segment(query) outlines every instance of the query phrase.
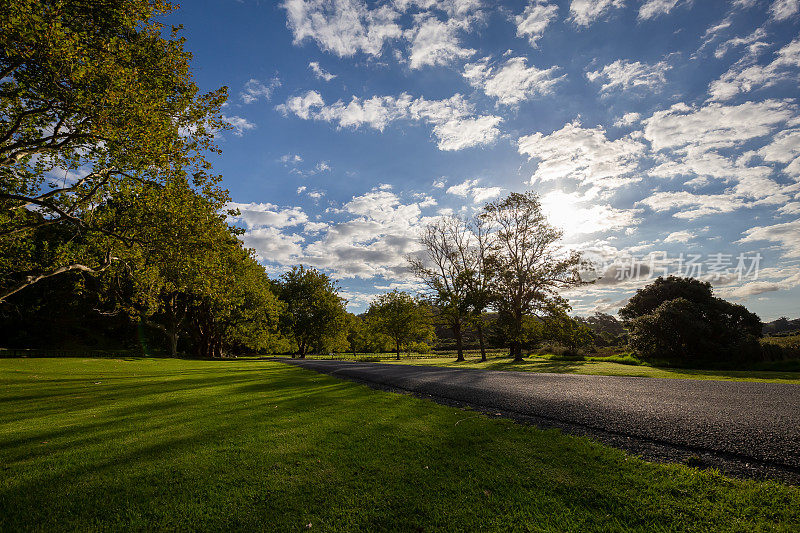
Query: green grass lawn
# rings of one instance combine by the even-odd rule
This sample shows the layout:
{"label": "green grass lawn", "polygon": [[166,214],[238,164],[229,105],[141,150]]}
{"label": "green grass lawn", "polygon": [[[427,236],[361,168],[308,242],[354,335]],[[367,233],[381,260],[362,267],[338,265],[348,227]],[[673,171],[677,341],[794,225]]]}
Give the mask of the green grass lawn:
{"label": "green grass lawn", "polygon": [[647,463],[591,441],[487,417],[408,396],[387,393],[274,362],[254,360],[194,361],[163,359],[104,360],[82,359],[9,359],[0,361],[0,530],[274,530],[363,531],[471,531],[482,530],[555,531],[664,530],[719,531],[800,530],[800,489],[777,483],[734,480],[682,466]]}
{"label": "green grass lawn", "polygon": [[532,356],[528,357],[521,363],[516,363],[508,357],[490,356],[486,363],[480,362],[480,357],[470,354],[464,362],[456,362],[455,356],[419,359],[384,360],[380,362],[402,364],[425,365],[459,368],[473,368],[477,369],[580,374],[666,378],[767,382],[800,384],[800,372],[793,372],[750,370],[739,371],[731,370],[701,370],[630,365],[604,361],[571,361]]}

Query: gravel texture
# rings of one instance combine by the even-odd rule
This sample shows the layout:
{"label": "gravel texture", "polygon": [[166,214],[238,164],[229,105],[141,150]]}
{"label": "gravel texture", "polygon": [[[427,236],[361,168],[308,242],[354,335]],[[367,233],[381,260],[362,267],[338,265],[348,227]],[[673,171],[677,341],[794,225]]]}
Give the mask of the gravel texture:
{"label": "gravel texture", "polygon": [[283,362],[390,391],[410,393],[449,405],[472,408],[493,416],[502,416],[548,428],[559,428],[567,432],[591,437],[654,461],[677,461],[702,468],[712,467],[738,477],[773,478],[793,484],[800,484],[800,385],[770,383],[648,378],[457,369],[423,366],[300,359],[278,359]]}

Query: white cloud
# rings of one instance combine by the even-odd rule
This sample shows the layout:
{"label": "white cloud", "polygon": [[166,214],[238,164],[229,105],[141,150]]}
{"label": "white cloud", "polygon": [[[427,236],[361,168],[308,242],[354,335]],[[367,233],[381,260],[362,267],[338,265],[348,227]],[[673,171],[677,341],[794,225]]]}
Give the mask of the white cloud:
{"label": "white cloud", "polygon": [[[652,176],[667,178],[689,177],[682,191],[658,191],[640,202],[657,211],[677,210],[675,218],[693,219],[707,215],[732,212],[742,208],[760,205],[783,205],[790,202],[800,187],[800,182],[784,186],[770,178],[774,171],[770,166],[753,164],[754,157],[760,156],[767,161],[787,163],[786,172],[791,175],[797,148],[793,130],[779,131],[783,124],[789,123],[796,117],[797,109],[791,102],[779,100],[768,100],[761,102],[747,102],[734,107],[713,103],[700,107],[691,107],[681,103],[656,113],[643,121],[645,125],[643,138],[650,141],[657,164],[647,171]],[[709,180],[718,180],[728,185],[725,190],[706,194],[696,194],[686,188],[708,185]],[[744,154],[731,151],[756,142],[771,141],[759,150],[753,150]],[[778,134],[770,139],[777,129]]]}
{"label": "white cloud", "polygon": [[614,89],[625,90],[636,88],[646,88],[650,90],[658,89],[666,82],[665,73],[672,68],[667,62],[661,61],[652,65],[630,60],[617,60],[599,70],[586,73],[586,77],[593,82],[600,80],[602,82],[601,91],[607,93]]}
{"label": "white cloud", "polygon": [[319,92],[311,90],[300,96],[295,96],[288,98],[286,102],[277,106],[276,109],[285,115],[292,113],[305,120],[310,118],[312,109],[318,108],[323,106],[324,102]]}
{"label": "white cloud", "polygon": [[794,274],[790,274],[776,281],[771,281],[763,280],[747,282],[738,286],[715,289],[715,293],[724,298],[742,299],[746,299],[752,296],[782,290],[787,290],[800,285],[800,272],[795,272]]}
{"label": "white cloud", "polygon": [[496,67],[490,66],[487,58],[475,63],[465,65],[463,74],[472,86],[479,87],[489,96],[496,98],[498,102],[507,105],[513,105],[538,95],[546,95],[552,93],[555,85],[566,77],[564,75],[555,77],[558,67],[552,67],[545,69],[539,69],[534,66],[526,67],[526,59],[522,57],[515,57],[507,60],[503,65]]}
{"label": "white cloud", "polygon": [[766,65],[750,65],[746,62],[736,64],[719,78],[711,83],[709,87],[709,92],[713,100],[723,101],[733,98],[739,94],[769,87],[786,80],[798,78],[798,69],[800,69],[800,39],[796,39],[777,51],[775,60]]}
{"label": "white cloud", "polygon": [[527,37],[530,43],[534,47],[538,47],[537,42],[543,35],[548,25],[557,18],[558,12],[558,5],[547,3],[547,0],[531,0],[525,8],[523,12],[515,17],[515,21],[517,30],[516,35],[519,37]]}
{"label": "white cloud", "polygon": [[235,221],[244,223],[248,229],[263,227],[268,226],[277,228],[281,228],[303,224],[308,221],[308,217],[300,207],[294,207],[282,208],[270,203],[251,203],[247,204],[243,203],[229,202],[226,207],[229,209],[239,209],[240,215],[231,218]]}
{"label": "white cloud", "polygon": [[304,248],[303,262],[317,267],[330,269],[338,278],[370,278],[376,276],[383,276],[390,279],[402,279],[408,277],[406,255],[419,249],[418,237],[422,226],[430,220],[422,216],[419,203],[404,204],[392,191],[376,189],[352,198],[340,211],[349,219],[333,224],[322,232],[322,237]]}
{"label": "white cloud", "polygon": [[537,133],[519,138],[518,145],[519,152],[539,161],[536,172],[532,176],[531,183],[538,180],[545,181],[566,178],[576,180],[583,184],[591,184],[606,188],[615,188],[640,179],[634,172],[639,168],[640,160],[645,152],[645,146],[630,135],[612,141],[607,138],[605,130],[599,126],[595,128],[584,128],[577,120],[548,135]]}
{"label": "white cloud", "polygon": [[770,143],[761,148],[757,153],[767,161],[786,164],[782,171],[788,175],[796,179],[800,178],[800,129],[789,129],[779,133],[774,137]]}
{"label": "white cloud", "polygon": [[259,260],[268,261],[282,265],[291,265],[301,262],[304,237],[297,234],[287,234],[275,227],[260,227],[248,231],[241,237],[246,247],[254,249]]}
{"label": "white cloud", "polygon": [[482,203],[501,194],[504,189],[500,187],[479,187],[480,180],[476,179],[468,179],[460,184],[454,185],[448,188],[446,193],[466,198],[471,196],[474,203]]}
{"label": "white cloud", "polygon": [[461,59],[473,56],[476,50],[461,47],[457,32],[469,29],[473,18],[451,18],[444,22],[433,16],[420,16],[412,29],[406,31],[405,35],[411,43],[411,49],[408,66],[412,69],[417,69],[427,66],[446,65],[457,59]]}
{"label": "white cloud", "polygon": [[666,110],[656,112],[649,118],[643,121],[645,125],[644,137],[651,142],[654,150],[675,149],[684,149],[693,146],[706,150],[738,146],[749,140],[768,135],[779,124],[792,118],[796,112],[796,107],[789,102],[780,100],[766,100],[761,102],[748,102],[735,106],[727,106],[715,103],[702,107],[691,107],[682,103],[676,104]]}
{"label": "white cloud", "polygon": [[317,78],[328,82],[332,80],[337,77],[337,76],[322,69],[318,62],[311,62],[307,65],[312,71]]}
{"label": "white cloud", "polygon": [[638,18],[641,20],[646,20],[655,18],[661,15],[667,14],[678,4],[680,0],[646,0],[639,9]]}
{"label": "white cloud", "polygon": [[232,127],[232,131],[233,135],[241,137],[245,131],[251,130],[256,128],[256,125],[245,118],[238,116],[230,116],[222,115],[222,120],[227,123]]}
{"label": "white cloud", "polygon": [[692,220],[708,215],[732,212],[745,206],[744,201],[732,194],[696,194],[686,191],[675,191],[665,192],[655,193],[639,202],[640,205],[645,205],[658,212],[679,209],[673,216],[677,218]]}
{"label": "white cloud", "polygon": [[686,243],[690,240],[696,237],[696,236],[692,231],[681,231],[671,232],[664,240],[665,243]]}
{"label": "white cloud", "polygon": [[773,18],[779,21],[784,20],[800,12],[800,0],[775,0],[770,7],[770,11]]}
{"label": "white cloud", "polygon": [[280,157],[280,161],[285,164],[296,164],[302,162],[303,158],[298,154],[285,154]]}
{"label": "white cloud", "polygon": [[748,229],[744,232],[744,236],[739,242],[745,243],[752,242],[766,241],[779,243],[783,250],[786,257],[800,257],[800,218],[791,222],[777,224],[769,226],[759,226]]}
{"label": "white cloud", "polygon": [[729,39],[721,43],[715,50],[714,55],[717,59],[723,58],[731,49],[743,46],[747,47],[746,59],[755,58],[761,50],[768,45],[763,39],[768,35],[764,27],[759,27],[745,37],[737,37]]}
{"label": "white cloud", "polygon": [[634,112],[628,112],[614,122],[614,126],[619,127],[629,126],[639,121],[641,117],[640,113]]}
{"label": "white cloud", "polygon": [[499,116],[490,115],[471,118],[454,118],[440,123],[436,123],[433,129],[433,133],[439,140],[437,145],[440,150],[447,151],[455,151],[475,146],[491,144],[499,137],[500,132],[497,127],[502,120]]}
{"label": "white cloud", "polygon": [[280,80],[276,77],[274,77],[266,84],[254,78],[247,81],[240,95],[242,102],[246,104],[250,104],[255,102],[262,98],[265,100],[270,100],[273,90],[281,85]]}
{"label": "white cloud", "polygon": [[582,195],[578,193],[565,193],[559,189],[543,195],[541,199],[543,209],[550,223],[563,230],[566,236],[590,234],[634,227],[639,221],[636,217],[638,210],[632,210],[618,209],[606,204],[599,203],[596,198],[591,195]]}
{"label": "white cloud", "polygon": [[624,7],[624,0],[572,0],[570,6],[570,18],[576,25],[583,26],[587,26],[608,13],[612,9]]}
{"label": "white cloud", "polygon": [[423,97],[414,99],[405,92],[398,97],[388,96],[374,96],[365,100],[354,96],[348,104],[340,100],[327,106],[320,95],[314,91],[310,91],[304,95],[289,98],[285,104],[278,105],[277,109],[287,114],[291,112],[304,119],[312,119],[335,123],[340,127],[350,127],[357,128],[365,126],[381,131],[390,123],[400,120],[420,121],[433,126],[433,134],[438,140],[439,150],[457,150],[478,145],[489,144],[498,138],[500,133],[497,127],[503,118],[494,115],[482,116],[475,116],[472,106],[459,93],[442,100],[427,100]]}
{"label": "white cloud", "polygon": [[370,9],[364,1],[358,0],[285,0],[281,6],[287,12],[287,25],[292,32],[295,44],[301,44],[307,39],[313,40],[324,51],[333,53],[341,57],[352,56],[359,52],[372,56],[380,56],[386,41],[402,37],[401,27],[396,22],[401,14],[387,4]]}

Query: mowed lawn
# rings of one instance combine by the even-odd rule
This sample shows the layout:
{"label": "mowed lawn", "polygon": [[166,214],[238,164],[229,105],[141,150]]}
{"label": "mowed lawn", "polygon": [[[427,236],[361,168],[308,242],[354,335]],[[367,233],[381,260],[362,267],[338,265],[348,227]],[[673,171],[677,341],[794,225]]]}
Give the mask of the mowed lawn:
{"label": "mowed lawn", "polygon": [[387,393],[274,362],[254,360],[196,361],[161,359],[105,360],[79,359],[0,359],[0,531],[121,529],[323,531],[475,531],[479,530],[554,531],[723,531],[800,530],[800,489],[777,483],[735,480],[677,465],[650,464],[591,441],[483,416],[408,396]]}
{"label": "mowed lawn", "polygon": [[455,356],[428,358],[403,358],[399,361],[391,359],[381,360],[382,363],[405,364],[480,369],[556,373],[570,373],[596,375],[625,376],[657,378],[747,381],[800,384],[800,372],[767,371],[757,370],[701,370],[631,365],[605,361],[574,361],[551,359],[533,356],[526,357],[524,362],[515,362],[507,356],[490,356],[486,362],[481,362],[480,357],[470,353],[463,362],[456,362]]}

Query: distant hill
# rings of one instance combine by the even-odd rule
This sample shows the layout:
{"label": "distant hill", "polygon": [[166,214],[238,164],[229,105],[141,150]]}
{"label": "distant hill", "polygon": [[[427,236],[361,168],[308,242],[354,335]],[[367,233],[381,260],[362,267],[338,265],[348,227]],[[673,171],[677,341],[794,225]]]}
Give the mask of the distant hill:
{"label": "distant hill", "polygon": [[787,333],[796,331],[800,331],[800,318],[790,320],[785,317],[781,317],[781,318],[765,324],[762,332],[766,335],[771,335]]}

